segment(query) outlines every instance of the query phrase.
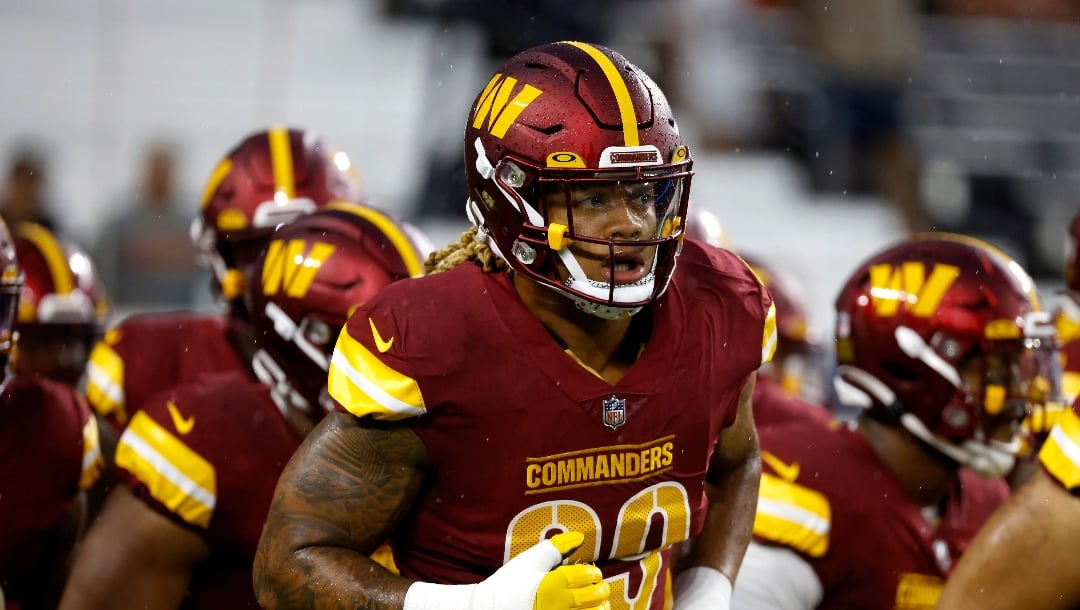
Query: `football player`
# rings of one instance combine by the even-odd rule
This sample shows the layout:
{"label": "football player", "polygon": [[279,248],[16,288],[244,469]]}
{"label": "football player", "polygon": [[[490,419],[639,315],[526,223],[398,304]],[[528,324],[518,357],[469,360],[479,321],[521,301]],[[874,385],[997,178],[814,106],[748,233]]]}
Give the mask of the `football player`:
{"label": "football player", "polygon": [[[570,41],[534,47],[506,61],[478,96],[464,132],[469,215],[474,227],[428,261],[429,277],[389,286],[350,318],[338,341],[329,373],[329,393],[344,407],[322,421],[292,458],[279,483],[255,561],[255,587],[264,608],[546,609],[581,608],[662,608],[676,545],[705,529],[717,529],[702,546],[690,548],[674,587],[675,608],[723,607],[749,538],[760,467],[749,399],[756,369],[771,356],[775,338],[773,309],[767,292],[737,256],[683,238],[692,164],[664,95],[646,74],[610,48]],[[401,577],[377,566],[365,556],[389,536]],[[708,505],[703,489],[707,474],[725,499]]]}
{"label": "football player", "polygon": [[945,578],[978,529],[1009,493],[1001,477],[1012,468],[1019,445],[1019,424],[1044,391],[1058,383],[1055,334],[1049,313],[1041,310],[1032,279],[1002,252],[976,239],[946,234],[924,234],[888,247],[863,262],[848,279],[836,301],[837,375],[864,409],[854,429],[794,422],[761,430],[761,454],[764,465],[753,541],[748,549],[732,603],[732,608],[792,610],[818,608],[933,608]]}
{"label": "football player", "polygon": [[259,253],[273,229],[336,199],[361,201],[359,180],[347,156],[309,131],[274,127],[245,136],[214,168],[205,186],[200,211],[191,228],[199,260],[213,271],[213,288],[228,305],[228,315],[187,312],[133,315],[107,332],[91,353],[86,394],[93,408],[121,431],[133,414],[131,406],[141,404],[152,394],[206,372],[248,369],[247,357],[242,353],[251,349],[250,340],[243,327],[246,317],[241,296],[245,289],[245,269]]}
{"label": "football player", "polygon": [[1070,402],[1080,396],[1080,211],[1071,220],[1066,244],[1065,279],[1067,294],[1058,313],[1056,324],[1062,345],[1063,361],[1063,393]]}
{"label": "football player", "polygon": [[256,607],[252,586],[251,567],[258,538],[280,470],[312,426],[334,406],[326,392],[327,371],[335,341],[349,313],[389,283],[422,273],[422,256],[395,220],[366,206],[332,203],[275,231],[253,269],[245,299],[257,347],[244,371],[230,370],[208,373],[157,395],[136,412],[119,441],[115,466],[124,485],[115,488],[80,550],[61,608],[68,609],[207,609]]}
{"label": "football player", "polygon": [[67,571],[69,554],[80,535],[86,518],[85,491],[96,482],[103,464],[95,420],[83,398],[75,389],[40,376],[18,376],[10,374],[10,358],[15,343],[14,334],[23,277],[18,266],[12,238],[6,226],[0,220],[0,596],[9,608],[54,608]]}
{"label": "football player", "polygon": [[77,388],[83,377],[90,351],[108,321],[109,307],[92,261],[82,249],[69,240],[60,238],[41,225],[30,223],[18,223],[12,227],[15,248],[24,279],[19,304],[17,329],[19,336],[12,365],[18,375],[39,375]]}
{"label": "football player", "polygon": [[1080,404],[1074,404],[1073,409],[1064,411],[1039,453],[1040,469],[991,518],[975,537],[946,583],[938,606],[939,610],[964,610],[971,608],[998,610],[1021,608],[1028,610],[1068,610],[1080,607],[1080,562],[1075,549],[1080,548],[1080,418],[1076,414]]}

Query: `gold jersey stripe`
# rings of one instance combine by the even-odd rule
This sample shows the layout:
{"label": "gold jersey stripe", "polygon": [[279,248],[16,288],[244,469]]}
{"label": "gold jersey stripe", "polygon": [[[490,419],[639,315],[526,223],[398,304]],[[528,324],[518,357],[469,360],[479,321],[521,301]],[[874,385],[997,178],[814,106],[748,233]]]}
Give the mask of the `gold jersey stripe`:
{"label": "gold jersey stripe", "polygon": [[329,369],[328,393],[351,413],[360,417],[370,415],[380,419],[394,420],[421,415],[427,411],[418,383],[410,377],[396,371],[384,363],[364,346],[349,335],[347,329],[343,329],[336,346]]}
{"label": "gold jersey stripe", "polygon": [[70,294],[74,287],[74,278],[65,253],[62,246],[52,233],[38,224],[26,222],[17,224],[14,231],[17,235],[30,241],[38,249],[45,261],[53,281],[53,291],[58,294]]}
{"label": "gold jersey stripe", "polygon": [[633,104],[625,81],[617,68],[606,55],[594,46],[579,42],[567,41],[566,43],[583,51],[591,57],[598,65],[610,84],[619,109],[623,130],[624,146],[639,146],[640,142],[637,121]]}
{"label": "gold jersey stripe", "polygon": [[777,345],[777,330],[775,304],[771,302],[766,318],[763,331],[761,365],[770,362],[774,355]]}
{"label": "gold jersey stripe", "polygon": [[113,417],[122,423],[126,421],[127,415],[125,407],[124,376],[124,361],[106,342],[99,342],[93,349],[87,364],[87,379],[86,396],[92,408],[101,415]]}
{"label": "gold jersey stripe", "polygon": [[818,492],[781,479],[764,472],[761,477],[757,510],[753,530],[754,534],[764,539],[785,545],[813,557],[820,557],[828,550],[831,521],[831,509],[827,498]]}
{"label": "gold jersey stripe", "polygon": [[153,497],[163,505],[189,523],[202,528],[208,527],[216,504],[216,471],[211,464],[143,412],[138,411],[121,437],[116,450],[116,465],[127,470],[146,486]]}
{"label": "gold jersey stripe", "polygon": [[1080,371],[1064,371],[1062,374],[1062,391],[1067,401],[1071,403],[1080,395]]}
{"label": "gold jersey stripe", "polygon": [[100,438],[96,418],[91,414],[82,429],[83,445],[82,469],[79,484],[80,489],[87,490],[96,483],[104,467],[104,460],[100,444]]}
{"label": "gold jersey stripe", "polygon": [[1070,409],[1059,418],[1057,424],[1051,431],[1039,454],[1039,460],[1049,473],[1054,477],[1067,489],[1075,489],[1080,487],[1080,418]]}
{"label": "gold jersey stripe", "polygon": [[326,205],[323,209],[331,209],[344,211],[360,217],[370,222],[388,238],[405,264],[410,277],[420,277],[423,273],[423,263],[420,259],[420,255],[410,240],[394,221],[383,213],[370,207],[353,204],[338,200]]}
{"label": "gold jersey stripe", "polygon": [[295,199],[294,165],[288,130],[283,127],[274,125],[268,132],[269,141],[275,186],[275,194],[281,194],[288,199]]}

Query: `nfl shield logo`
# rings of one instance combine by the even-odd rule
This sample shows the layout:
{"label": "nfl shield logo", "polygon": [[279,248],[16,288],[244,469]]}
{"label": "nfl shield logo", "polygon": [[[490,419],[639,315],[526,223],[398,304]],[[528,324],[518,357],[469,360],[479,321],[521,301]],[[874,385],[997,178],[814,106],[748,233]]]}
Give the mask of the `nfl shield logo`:
{"label": "nfl shield logo", "polygon": [[605,426],[615,429],[623,425],[626,421],[626,400],[617,397],[613,395],[610,399],[605,399],[602,404],[603,408],[603,422]]}

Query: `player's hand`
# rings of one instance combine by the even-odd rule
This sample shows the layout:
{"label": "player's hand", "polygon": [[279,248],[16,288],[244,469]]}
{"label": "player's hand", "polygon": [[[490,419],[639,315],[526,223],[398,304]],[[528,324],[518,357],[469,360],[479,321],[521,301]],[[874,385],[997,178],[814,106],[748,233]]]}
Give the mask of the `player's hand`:
{"label": "player's hand", "polygon": [[610,586],[604,581],[600,569],[591,564],[558,565],[583,543],[584,537],[580,532],[565,532],[536,544],[513,558],[487,579],[478,584],[474,594],[475,608],[496,608],[510,610],[548,610],[609,609]]}

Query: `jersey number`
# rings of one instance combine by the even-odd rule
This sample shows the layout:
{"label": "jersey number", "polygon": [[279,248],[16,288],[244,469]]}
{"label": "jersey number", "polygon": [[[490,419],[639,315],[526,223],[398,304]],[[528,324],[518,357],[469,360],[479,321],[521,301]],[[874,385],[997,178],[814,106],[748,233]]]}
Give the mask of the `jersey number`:
{"label": "jersey number", "polygon": [[[611,610],[643,610],[648,608],[657,586],[662,562],[660,551],[689,537],[690,525],[690,510],[687,492],[680,483],[662,482],[644,489],[626,501],[620,509],[607,558],[625,561],[637,561],[640,572],[640,585],[636,593],[630,590],[630,571],[606,577],[611,587]],[[605,537],[601,520],[595,511],[586,504],[572,501],[553,501],[534,505],[520,512],[511,522],[508,528],[504,562],[550,536],[565,531],[580,531],[585,537],[584,543],[567,559],[567,563],[594,562],[600,559],[601,544]],[[654,544],[652,549],[645,548],[650,538]]]}

